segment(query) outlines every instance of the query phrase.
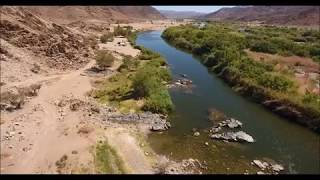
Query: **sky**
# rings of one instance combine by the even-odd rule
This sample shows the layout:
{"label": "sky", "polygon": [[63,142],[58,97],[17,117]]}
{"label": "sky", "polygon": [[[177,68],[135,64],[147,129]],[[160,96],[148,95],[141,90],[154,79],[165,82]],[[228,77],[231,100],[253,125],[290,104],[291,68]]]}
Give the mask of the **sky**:
{"label": "sky", "polygon": [[231,6],[152,6],[155,8],[159,10],[167,10],[184,11],[195,11],[199,12],[208,13],[216,11],[220,9],[220,8],[227,7],[233,7]]}

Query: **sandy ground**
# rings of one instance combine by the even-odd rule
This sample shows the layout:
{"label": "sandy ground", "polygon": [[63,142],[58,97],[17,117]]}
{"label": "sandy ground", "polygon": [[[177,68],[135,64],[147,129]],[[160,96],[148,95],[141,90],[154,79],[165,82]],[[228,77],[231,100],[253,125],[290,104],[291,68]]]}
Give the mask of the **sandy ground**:
{"label": "sandy ground", "polygon": [[[99,46],[100,49],[107,49],[105,50],[113,51],[115,53],[120,53],[125,55],[129,55],[134,57],[138,55],[139,54],[139,50],[132,48],[132,47],[126,38],[121,38],[115,37],[113,41],[112,42],[108,42],[104,44],[100,43]],[[119,45],[118,43],[122,43],[124,45]]]}
{"label": "sandy ground", "polygon": [[[133,29],[138,30],[163,30],[168,27],[181,25],[182,24],[186,24],[186,22],[177,22],[170,20],[154,20],[152,21],[138,22],[126,24],[119,24],[121,26],[128,26],[128,25],[133,27]],[[119,25],[117,24],[112,24],[111,23],[111,27],[114,27]]]}
{"label": "sandy ground", "polygon": [[[72,98],[83,100],[87,99],[86,93],[92,89],[91,82],[91,78],[83,75],[83,72],[94,65],[96,61],[92,60],[85,67],[76,71],[69,73],[50,75],[40,75],[20,81],[8,83],[3,87],[8,88],[16,86],[24,86],[41,82],[42,86],[37,97],[31,99],[24,105],[22,109],[12,112],[5,112],[1,113],[1,173],[57,173],[57,168],[55,164],[63,155],[67,155],[68,159],[68,164],[61,173],[94,173],[94,166],[93,162],[92,149],[101,133],[102,126],[97,123],[92,123],[84,117],[82,112],[72,112],[68,109],[60,108],[57,104],[61,99]],[[129,129],[119,125],[115,125],[110,127],[104,127],[102,135],[106,137],[110,143],[117,151],[126,164],[131,173],[152,173],[152,168],[143,151]],[[120,47],[116,46],[117,38],[115,41],[107,45],[104,49],[109,49],[115,53],[135,56],[140,52],[134,49],[129,45],[125,47]],[[92,132],[85,135],[77,133],[82,126],[88,126],[92,128]],[[121,63],[117,61],[111,69],[117,69]]]}

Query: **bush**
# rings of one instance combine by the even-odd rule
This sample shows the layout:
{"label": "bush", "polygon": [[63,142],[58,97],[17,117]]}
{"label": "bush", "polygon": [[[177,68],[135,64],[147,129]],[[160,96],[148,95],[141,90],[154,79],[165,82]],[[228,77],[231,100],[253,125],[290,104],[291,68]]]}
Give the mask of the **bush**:
{"label": "bush", "polygon": [[274,89],[272,90],[282,91],[286,91],[294,85],[293,81],[292,81],[288,79],[283,76],[279,75],[273,75],[266,73],[260,76],[259,75],[258,83],[264,87]]}
{"label": "bush", "polygon": [[133,87],[136,93],[139,97],[144,97],[149,96],[152,94],[153,90],[159,87],[159,84],[161,84],[161,80],[156,75],[157,68],[153,67],[141,67],[135,75],[133,79]]}
{"label": "bush", "polygon": [[160,57],[160,54],[154,52],[148,49],[141,47],[140,46],[141,54],[138,58],[142,60],[149,60]]}
{"label": "bush", "polygon": [[[160,67],[161,66],[155,66],[155,64],[148,63],[143,67],[138,70],[134,77],[132,86],[136,95],[139,97],[143,97],[146,98],[146,102],[143,108],[144,110],[148,110],[157,113],[167,113],[173,109],[172,101],[168,92],[166,88],[162,82],[171,79],[171,76],[168,70]],[[150,61],[151,62],[154,60]]]}
{"label": "bush", "polygon": [[113,65],[115,58],[112,54],[107,51],[103,50],[99,51],[98,51],[95,60],[96,58],[96,62],[99,67],[104,69]]}
{"label": "bush", "polygon": [[[113,34],[116,36],[127,36],[131,34],[131,33],[132,27],[131,26],[124,27],[120,27],[118,24],[118,26],[114,28],[114,30]],[[130,29],[129,27],[130,27],[131,27]]]}
{"label": "bush", "polygon": [[150,95],[146,100],[146,102],[144,106],[143,107],[144,110],[149,111],[156,113],[161,113],[166,114],[173,110],[174,107],[169,94],[167,90],[162,88],[161,89],[157,89],[157,92],[153,94]]}
{"label": "bush", "polygon": [[126,56],[128,57],[124,57],[123,62],[119,68],[120,73],[121,72],[126,70],[131,71],[137,70],[135,69],[138,67],[139,63],[140,62],[136,59],[130,56]]}
{"label": "bush", "polygon": [[101,43],[112,42],[114,38],[113,39],[113,34],[108,32],[108,33],[103,34],[100,38]]}
{"label": "bush", "polygon": [[274,54],[277,53],[277,49],[276,49],[277,47],[273,44],[267,41],[259,41],[255,43],[251,48],[252,51],[261,52]]}

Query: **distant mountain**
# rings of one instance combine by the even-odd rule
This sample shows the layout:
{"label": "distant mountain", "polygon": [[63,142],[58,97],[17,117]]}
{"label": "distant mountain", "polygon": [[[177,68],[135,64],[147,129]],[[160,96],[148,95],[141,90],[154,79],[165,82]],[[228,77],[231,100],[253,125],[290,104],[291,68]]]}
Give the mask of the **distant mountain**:
{"label": "distant mountain", "polygon": [[163,19],[165,18],[159,11],[154,8],[150,6],[27,6],[23,7],[19,7],[28,10],[28,11],[41,17],[58,23],[68,23],[78,21],[88,21],[97,20],[109,22],[121,21],[124,22],[139,20],[159,19]]}
{"label": "distant mountain", "polygon": [[206,13],[202,13],[194,11],[181,11],[165,10],[159,10],[161,14],[165,16],[166,18],[173,19],[179,19],[196,18],[202,16],[206,15],[204,14]]}
{"label": "distant mountain", "polygon": [[320,6],[239,6],[241,7],[224,8],[212,13],[202,16],[201,18],[212,20],[237,21],[242,21],[246,22],[255,21],[260,21],[269,24],[294,25],[320,25],[319,15],[320,17]]}

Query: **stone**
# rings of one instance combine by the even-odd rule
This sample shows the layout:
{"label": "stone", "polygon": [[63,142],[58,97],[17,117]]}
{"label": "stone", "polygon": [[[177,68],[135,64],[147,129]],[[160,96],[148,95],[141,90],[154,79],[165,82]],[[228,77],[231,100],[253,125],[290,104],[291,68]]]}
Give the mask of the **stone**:
{"label": "stone", "polygon": [[147,152],[143,153],[147,156],[150,154]]}
{"label": "stone", "polygon": [[194,135],[194,136],[198,137],[196,136],[200,136],[200,133],[199,132],[195,132]]}
{"label": "stone", "polygon": [[264,172],[260,171],[257,172],[258,175],[261,175],[266,174]]}
{"label": "stone", "polygon": [[251,136],[246,133],[242,131],[237,131],[239,132],[229,132],[218,134],[213,134],[212,133],[211,138],[216,139],[224,140],[229,141],[249,142],[251,143],[255,141],[254,140]]}
{"label": "stone", "polygon": [[268,163],[263,162],[259,160],[253,160],[253,164],[255,165],[261,169],[266,169],[268,167]]}
{"label": "stone", "polygon": [[213,128],[210,130],[212,133],[216,133],[220,131],[221,129],[221,127],[215,127],[217,128]]}
{"label": "stone", "polygon": [[205,142],[205,145],[208,146],[210,144],[207,142]]}
{"label": "stone", "polygon": [[271,166],[272,170],[278,172],[285,170],[284,169],[284,167],[282,165],[278,164],[274,164],[272,165]]}
{"label": "stone", "polygon": [[239,121],[235,119],[231,118],[229,122],[228,120],[227,126],[230,128],[235,128],[243,126],[241,125],[243,124]]}

